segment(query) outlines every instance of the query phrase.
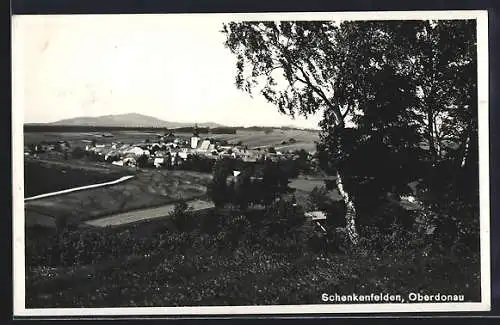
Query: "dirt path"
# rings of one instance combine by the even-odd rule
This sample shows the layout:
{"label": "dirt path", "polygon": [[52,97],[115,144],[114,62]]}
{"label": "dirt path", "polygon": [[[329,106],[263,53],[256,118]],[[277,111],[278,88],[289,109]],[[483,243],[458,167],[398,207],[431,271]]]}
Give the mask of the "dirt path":
{"label": "dirt path", "polygon": [[[116,214],[106,217],[85,222],[85,224],[98,227],[115,226],[151,219],[164,217],[173,211],[175,207],[175,204],[169,204],[158,207],[149,208],[121,213]],[[215,207],[212,202],[200,200],[193,200],[186,203],[194,211],[207,209]]]}

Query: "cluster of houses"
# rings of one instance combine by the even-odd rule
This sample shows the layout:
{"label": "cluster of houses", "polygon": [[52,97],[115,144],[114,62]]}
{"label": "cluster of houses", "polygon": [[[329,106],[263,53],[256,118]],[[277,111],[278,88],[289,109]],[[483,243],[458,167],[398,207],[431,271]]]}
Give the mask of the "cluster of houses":
{"label": "cluster of houses", "polygon": [[[79,149],[98,160],[107,162],[120,166],[139,167],[142,163],[159,168],[166,165],[173,166],[180,165],[191,156],[200,156],[216,160],[227,157],[240,159],[245,162],[254,162],[266,159],[275,161],[293,158],[293,153],[275,151],[268,148],[249,148],[240,143],[236,145],[230,145],[226,142],[213,139],[200,137],[195,126],[192,137],[179,137],[170,132],[160,135],[153,141],[146,140],[140,143],[128,144],[120,142],[104,143],[99,144],[94,140],[82,140],[85,144],[84,148],[80,147],[73,150]],[[25,155],[37,154],[43,152],[63,152],[66,156],[73,151],[68,141],[56,141],[52,142],[42,141],[41,143],[25,147]]]}
{"label": "cluster of houses", "polygon": [[105,161],[110,162],[116,165],[136,167],[139,159],[147,159],[148,162],[158,168],[168,164],[172,166],[179,165],[190,156],[195,155],[201,156],[212,159],[220,159],[226,157],[239,158],[246,162],[254,162],[265,158],[273,160],[283,159],[288,157],[287,153],[274,152],[270,153],[265,150],[257,149],[250,149],[241,145],[223,145],[214,139],[202,138],[195,132],[189,139],[178,137],[171,133],[160,136],[156,142],[152,142],[146,141],[142,143],[132,144],[124,144],[119,142],[115,142],[110,144],[88,144],[85,148],[86,151],[100,157]]}
{"label": "cluster of houses", "polygon": [[70,150],[71,146],[70,145],[67,141],[63,141],[61,140],[59,141],[41,141],[40,143],[29,145],[25,145],[24,148],[24,153],[25,155],[29,155],[33,153],[49,152],[53,151],[57,151],[62,152]]}

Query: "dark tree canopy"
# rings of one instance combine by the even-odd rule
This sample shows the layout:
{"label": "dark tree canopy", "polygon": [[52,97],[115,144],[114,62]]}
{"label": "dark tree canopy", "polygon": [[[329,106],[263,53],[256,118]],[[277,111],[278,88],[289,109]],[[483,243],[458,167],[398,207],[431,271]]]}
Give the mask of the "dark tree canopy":
{"label": "dark tree canopy", "polygon": [[356,205],[369,214],[372,208],[381,205],[386,195],[400,195],[409,192],[408,183],[417,179],[435,201],[443,200],[439,193],[462,192],[457,184],[473,193],[478,193],[477,183],[472,182],[477,176],[477,85],[476,28],[474,20],[450,20],[422,21],[345,21],[341,23],[322,21],[232,22],[224,25],[223,31],[226,35],[226,47],[237,57],[235,85],[252,95],[259,93],[283,113],[293,116],[300,114],[305,116],[322,111],[321,131],[317,149],[320,166],[326,173],[337,177],[337,187],[346,205],[346,224],[351,226],[351,239],[355,237]]}
{"label": "dark tree canopy", "polygon": [[333,129],[351,124],[361,132],[357,142],[378,141],[394,150],[402,151],[404,156],[411,150],[420,150],[423,142],[428,148],[429,160],[436,162],[450,155],[464,156],[462,152],[447,148],[446,144],[453,140],[463,152],[466,140],[475,136],[474,131],[477,127],[476,35],[475,21],[471,20],[437,21],[347,21],[340,23],[321,21],[235,22],[224,25],[223,31],[227,36],[226,45],[237,57],[236,87],[253,94],[259,92],[282,112],[293,116],[297,114],[308,115],[322,109],[323,113],[321,147],[327,154],[331,164],[342,160],[344,149],[338,147],[341,136]]}

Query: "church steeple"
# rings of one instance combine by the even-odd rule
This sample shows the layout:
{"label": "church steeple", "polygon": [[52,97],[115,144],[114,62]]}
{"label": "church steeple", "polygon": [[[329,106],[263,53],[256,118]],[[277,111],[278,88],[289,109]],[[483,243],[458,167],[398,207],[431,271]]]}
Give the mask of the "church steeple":
{"label": "church steeple", "polygon": [[198,127],[196,122],[195,125],[193,129],[193,136],[195,137],[199,137],[199,132]]}

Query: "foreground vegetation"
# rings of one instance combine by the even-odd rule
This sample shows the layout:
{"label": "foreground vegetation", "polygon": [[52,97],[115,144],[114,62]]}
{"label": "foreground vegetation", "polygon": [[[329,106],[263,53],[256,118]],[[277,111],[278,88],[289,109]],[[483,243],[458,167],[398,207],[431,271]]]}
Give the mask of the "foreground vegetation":
{"label": "foreground vegetation", "polygon": [[27,273],[27,307],[101,307],[284,304],[321,303],[320,296],[323,292],[358,293],[384,292],[406,294],[410,292],[434,292],[465,295],[466,301],[478,301],[480,296],[479,257],[476,250],[458,240],[445,240],[441,231],[450,232],[441,226],[432,234],[428,234],[415,223],[409,230],[395,223],[390,231],[382,232],[373,227],[363,227],[364,239],[358,248],[350,247],[342,232],[333,232],[325,236],[315,233],[299,208],[286,203],[275,203],[265,210],[250,209],[243,213],[229,209],[220,209],[197,213],[187,211],[180,205],[169,218],[124,228],[88,229],[67,229],[61,232],[49,234],[39,229],[27,229],[26,257]]}

